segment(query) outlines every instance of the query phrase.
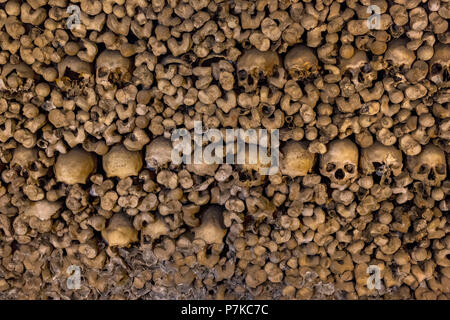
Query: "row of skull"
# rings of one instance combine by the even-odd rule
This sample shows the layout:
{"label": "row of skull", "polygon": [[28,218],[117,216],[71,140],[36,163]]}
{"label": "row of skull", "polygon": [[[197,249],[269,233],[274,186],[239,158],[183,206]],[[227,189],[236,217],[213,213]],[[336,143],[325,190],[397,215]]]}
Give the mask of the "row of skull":
{"label": "row of skull", "polygon": [[[343,185],[354,181],[358,175],[358,163],[360,164],[362,173],[367,175],[374,174],[379,176],[382,180],[390,178],[391,175],[396,176],[401,174],[403,166],[403,161],[402,152],[393,146],[386,146],[378,142],[367,148],[362,149],[360,159],[358,147],[350,139],[334,140],[329,144],[327,152],[321,157],[320,164],[320,173],[324,176],[328,177],[332,182],[338,185]],[[412,178],[420,181],[429,186],[439,186],[446,177],[447,166],[445,153],[439,148],[432,144],[429,144],[422,149],[421,153],[416,156],[407,156],[407,167]]]}
{"label": "row of skull", "polygon": [[[237,65],[238,84],[245,89],[246,92],[255,90],[260,80],[270,80],[270,77],[276,76],[282,63],[280,56],[275,52],[270,51],[262,52],[255,49],[251,49],[243,54],[239,59]],[[297,45],[289,50],[284,58],[284,67],[291,79],[299,81],[318,74],[320,68],[318,59],[312,49],[303,45]],[[348,75],[351,81],[360,88],[370,86],[373,80],[377,79],[377,71],[372,69],[366,51],[356,50],[351,58],[340,60],[339,67],[341,75]],[[398,39],[391,42],[384,55],[383,59],[390,68],[404,74],[411,68],[416,60],[416,56],[414,52],[406,47],[406,41],[403,39]],[[448,45],[438,44],[435,48],[435,52],[430,62],[430,79],[435,83],[439,85],[449,80],[450,70],[450,50]]]}
{"label": "row of skull", "polygon": [[[320,68],[318,58],[312,49],[304,45],[297,45],[289,50],[282,60],[279,54],[273,51],[267,51],[263,52],[253,48],[246,51],[240,56],[237,62],[237,84],[247,92],[255,91],[263,80],[270,82],[271,78],[276,78],[285,70],[291,79],[298,81],[318,74]],[[96,59],[96,83],[107,89],[114,87],[115,83],[119,82],[125,83],[131,81],[132,71],[132,59],[124,57],[117,51],[104,50]],[[342,75],[348,75],[355,85],[366,85],[376,78],[376,71],[371,68],[366,52],[355,49],[354,55],[348,59],[340,59],[339,68]],[[404,73],[411,68],[416,59],[414,51],[407,49],[405,41],[398,39],[391,42],[384,55],[384,60],[389,66]],[[449,80],[450,68],[450,51],[448,45],[438,44],[435,48],[435,53],[429,64],[430,70],[430,79],[438,85]],[[73,60],[77,57],[69,57],[59,65],[59,73],[60,77],[64,74],[67,68],[77,68],[76,72],[88,76],[91,67],[89,63],[80,61],[75,64]]]}

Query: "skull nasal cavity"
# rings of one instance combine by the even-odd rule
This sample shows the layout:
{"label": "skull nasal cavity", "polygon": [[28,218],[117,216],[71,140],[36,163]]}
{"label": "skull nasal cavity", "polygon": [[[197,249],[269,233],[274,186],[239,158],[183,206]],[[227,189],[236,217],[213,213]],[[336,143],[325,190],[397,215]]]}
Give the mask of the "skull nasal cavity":
{"label": "skull nasal cavity", "polygon": [[337,169],[339,170],[336,170],[335,174],[335,178],[340,180],[344,178],[345,176],[345,174],[343,170],[341,169]]}
{"label": "skull nasal cavity", "polygon": [[434,173],[434,170],[430,170],[429,174],[428,175],[428,180],[432,181],[435,180],[436,177]]}

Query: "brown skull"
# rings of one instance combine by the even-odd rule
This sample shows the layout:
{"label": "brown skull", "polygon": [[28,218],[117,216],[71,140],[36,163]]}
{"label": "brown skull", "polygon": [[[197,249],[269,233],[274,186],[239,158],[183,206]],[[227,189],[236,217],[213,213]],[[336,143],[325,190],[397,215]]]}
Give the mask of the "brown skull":
{"label": "brown skull", "polygon": [[334,184],[342,185],[355,180],[358,174],[358,162],[359,154],[357,146],[349,139],[342,140],[336,140],[331,142],[328,146],[328,151],[321,157],[320,166],[320,170],[321,174],[329,178]]}
{"label": "brown skull", "polygon": [[372,70],[372,68],[367,57],[366,53],[363,51],[356,51],[354,55],[349,59],[342,59],[340,63],[340,68],[342,76],[348,76],[351,80],[351,81],[355,86],[357,90],[367,87],[371,86],[372,80],[376,78],[376,71]]}
{"label": "brown skull", "polygon": [[416,58],[415,53],[407,48],[406,47],[406,40],[402,39],[397,39],[389,43],[388,49],[386,51],[384,56],[384,60],[388,66],[389,72],[397,81],[401,81],[405,79],[405,75],[410,69]]}
{"label": "brown skull", "polygon": [[309,152],[305,146],[302,143],[290,140],[286,143],[282,150],[282,156],[280,165],[280,169],[283,175],[288,175],[291,177],[306,176],[312,169],[314,165],[315,159],[315,155]]}
{"label": "brown skull", "polygon": [[245,89],[245,92],[255,91],[258,86],[258,82],[272,76],[275,71],[281,64],[280,58],[276,52],[269,51],[263,52],[256,49],[251,49],[246,52],[238,59],[237,66],[237,70],[238,84]]}
{"label": "brown skull", "polygon": [[380,182],[382,185],[385,180],[390,178],[392,172],[393,176],[398,176],[402,171],[403,164],[402,161],[402,152],[393,146],[386,146],[378,142],[376,142],[369,147],[362,150],[360,161],[360,165],[363,173],[369,175],[374,173],[381,178]]}
{"label": "brown skull", "polygon": [[48,169],[44,167],[38,159],[38,153],[37,149],[30,149],[20,146],[14,151],[13,157],[10,164],[12,168],[20,168],[20,175],[25,177],[27,176],[36,181],[39,178],[43,176],[47,173]]}
{"label": "brown skull", "polygon": [[103,86],[107,90],[113,89],[118,86],[121,86],[131,80],[131,60],[122,56],[119,51],[112,51],[106,50],[101,53],[97,59],[96,64],[96,84]]}
{"label": "brown skull", "polygon": [[450,45],[438,44],[435,49],[434,55],[430,63],[430,77],[431,81],[432,81],[438,85],[445,84],[450,80]]}
{"label": "brown skull", "polygon": [[426,185],[431,186],[440,186],[441,182],[446,178],[446,157],[444,152],[436,146],[430,144],[423,148],[421,153],[416,156],[409,156],[407,159],[407,163],[408,169],[411,173],[411,177],[422,182]]}
{"label": "brown skull", "polygon": [[290,50],[286,55],[284,61],[284,65],[289,74],[292,79],[296,80],[308,78],[308,77],[317,73],[319,69],[318,60],[315,54],[310,48],[303,45],[298,45]]}

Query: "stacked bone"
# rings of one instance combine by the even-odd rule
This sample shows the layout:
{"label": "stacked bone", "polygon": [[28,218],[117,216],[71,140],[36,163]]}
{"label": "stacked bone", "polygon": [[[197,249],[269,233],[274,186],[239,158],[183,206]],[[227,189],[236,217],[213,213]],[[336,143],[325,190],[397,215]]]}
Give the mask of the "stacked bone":
{"label": "stacked bone", "polygon": [[[148,298],[389,299],[450,299],[450,246],[448,156],[450,149],[450,34],[448,28],[449,0],[255,0],[0,0],[0,299],[95,298],[120,299]],[[259,174],[260,165],[174,164],[171,158],[173,131],[182,127],[193,133],[194,121],[201,121],[205,128],[280,129],[280,172],[266,177]],[[380,269],[381,287],[372,289],[367,286],[369,265]],[[81,274],[80,288],[68,287],[67,280],[74,265]],[[370,30],[368,20],[379,24]],[[371,16],[376,5],[380,15]]]}

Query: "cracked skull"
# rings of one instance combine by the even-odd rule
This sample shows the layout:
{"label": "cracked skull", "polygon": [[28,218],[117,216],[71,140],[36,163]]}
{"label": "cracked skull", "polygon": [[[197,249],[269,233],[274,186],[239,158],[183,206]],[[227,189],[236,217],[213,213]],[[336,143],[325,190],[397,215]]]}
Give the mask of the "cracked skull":
{"label": "cracked skull", "polygon": [[245,89],[246,92],[250,92],[256,90],[259,82],[264,80],[273,75],[275,71],[281,64],[280,59],[277,53],[269,51],[265,52],[262,52],[256,49],[251,49],[243,54],[239,59],[237,63],[237,70],[238,84]]}
{"label": "cracked skull", "polygon": [[440,44],[436,47],[434,55],[430,63],[430,78],[435,84],[439,85],[443,85],[447,83],[450,79],[450,46],[448,45]]}
{"label": "cracked skull", "polygon": [[368,148],[364,148],[361,155],[360,164],[363,173],[367,175],[376,174],[376,176],[380,177],[380,183],[383,184],[386,179],[390,179],[391,174],[397,176],[401,173],[403,165],[402,160],[402,152],[393,146],[386,146],[378,142],[376,142]]}
{"label": "cracked skull", "polygon": [[285,68],[288,72],[291,78],[295,80],[304,79],[309,77],[317,73],[319,68],[318,60],[313,51],[309,48],[303,45],[298,45],[290,50],[287,54],[284,60],[284,64]]}
{"label": "cracked skull", "polygon": [[119,87],[131,80],[131,60],[122,56],[119,51],[112,51],[106,50],[101,53],[97,59],[96,64],[96,84],[103,86],[107,90]]}
{"label": "cracked skull", "polygon": [[446,178],[446,158],[445,154],[442,150],[437,147],[433,145],[427,145],[418,156],[412,156],[408,157],[407,162],[408,168],[411,174],[411,177],[422,182],[426,185],[431,186],[440,186],[441,182]]}
{"label": "cracked skull", "polygon": [[351,141],[347,139],[342,140],[336,140],[331,142],[328,147],[328,151],[321,157],[320,166],[320,170],[321,174],[329,178],[334,184],[343,185],[350,181],[354,181],[358,173],[358,161],[359,155],[357,146]]}

